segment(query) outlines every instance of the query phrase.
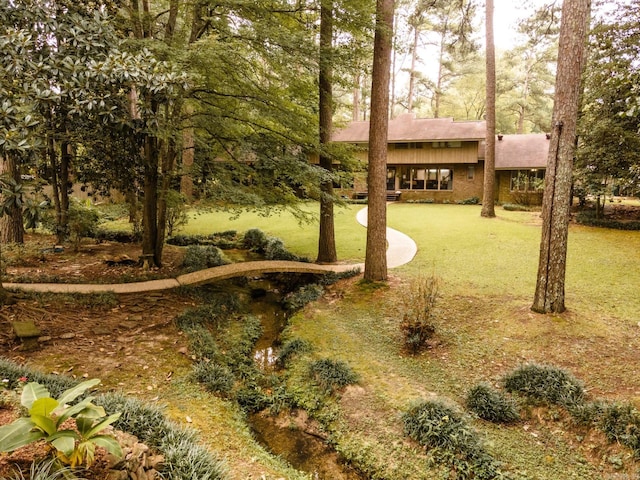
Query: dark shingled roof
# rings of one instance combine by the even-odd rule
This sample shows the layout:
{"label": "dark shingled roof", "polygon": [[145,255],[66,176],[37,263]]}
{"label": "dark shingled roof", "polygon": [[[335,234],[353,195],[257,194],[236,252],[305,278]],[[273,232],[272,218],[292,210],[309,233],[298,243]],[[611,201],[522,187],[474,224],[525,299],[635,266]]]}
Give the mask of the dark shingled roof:
{"label": "dark shingled roof", "polygon": [[[421,118],[415,118],[415,114],[403,114],[389,121],[388,143],[407,142],[481,140],[485,138],[485,121],[466,121],[456,122],[451,118],[439,118],[435,119]],[[368,143],[369,127],[369,121],[353,122],[343,129],[335,132],[333,136],[334,142]]]}
{"label": "dark shingled roof", "polygon": [[495,166],[496,170],[505,169],[511,170],[516,169],[546,168],[549,148],[549,141],[544,134],[520,134],[516,135],[504,135],[502,140],[496,140],[496,161]]}

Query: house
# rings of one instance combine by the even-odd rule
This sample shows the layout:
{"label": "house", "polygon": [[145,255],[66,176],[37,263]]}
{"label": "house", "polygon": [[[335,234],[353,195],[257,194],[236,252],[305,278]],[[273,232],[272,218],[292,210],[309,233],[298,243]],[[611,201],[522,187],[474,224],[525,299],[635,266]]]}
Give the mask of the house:
{"label": "house", "polygon": [[[435,119],[417,118],[412,114],[405,114],[389,121],[387,169],[387,189],[389,197],[403,201],[421,200],[442,203],[456,203],[475,197],[482,199],[484,175],[485,132],[486,126],[485,121],[455,121],[451,118],[441,118]],[[546,134],[528,134],[524,135],[498,135],[496,143],[496,200],[500,203],[541,203],[540,187],[544,178],[549,142]],[[332,140],[336,142],[349,143],[359,147],[358,158],[366,164],[368,157],[369,122],[353,122],[334,134]],[[355,178],[353,184],[343,189],[342,193],[351,197],[366,196],[366,173]]]}

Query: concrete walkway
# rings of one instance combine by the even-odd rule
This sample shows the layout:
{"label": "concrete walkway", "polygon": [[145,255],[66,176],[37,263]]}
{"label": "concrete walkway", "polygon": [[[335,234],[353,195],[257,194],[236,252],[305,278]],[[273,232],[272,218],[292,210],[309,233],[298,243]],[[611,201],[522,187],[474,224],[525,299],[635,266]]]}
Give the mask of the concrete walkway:
{"label": "concrete walkway", "polygon": [[[264,273],[308,273],[321,274],[331,272],[344,272],[358,268],[362,270],[365,264],[343,264],[321,265],[312,263],[285,261],[256,261],[235,263],[198,271],[171,278],[140,282],[109,284],[72,284],[50,283],[39,284],[19,283],[3,283],[4,288],[11,290],[18,290],[34,292],[69,293],[81,293],[88,294],[92,293],[111,292],[119,294],[166,290],[176,288],[181,286],[200,285],[230,278],[242,276],[252,276]],[[405,264],[412,260],[418,250],[414,241],[406,235],[391,228],[387,228],[387,268],[394,268]],[[356,219],[362,226],[367,227],[367,207],[357,212]]]}

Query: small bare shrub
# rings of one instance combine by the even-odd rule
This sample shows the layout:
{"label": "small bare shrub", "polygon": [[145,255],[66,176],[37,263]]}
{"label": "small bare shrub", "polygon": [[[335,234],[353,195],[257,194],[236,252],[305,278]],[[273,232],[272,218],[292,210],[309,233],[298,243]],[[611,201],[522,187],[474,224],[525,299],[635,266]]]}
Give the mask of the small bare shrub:
{"label": "small bare shrub", "polygon": [[435,327],[433,322],[438,294],[438,282],[436,277],[420,277],[414,280],[403,294],[402,301],[403,305],[401,329],[405,348],[411,353],[416,354],[427,346],[427,341],[435,334]]}

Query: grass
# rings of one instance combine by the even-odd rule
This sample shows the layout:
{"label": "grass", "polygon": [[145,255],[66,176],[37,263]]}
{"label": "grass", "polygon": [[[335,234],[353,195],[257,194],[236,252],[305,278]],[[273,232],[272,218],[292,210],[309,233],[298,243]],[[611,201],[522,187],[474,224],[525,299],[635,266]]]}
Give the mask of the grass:
{"label": "grass", "polygon": [[[421,449],[404,438],[400,417],[416,399],[442,399],[462,407],[470,387],[482,382],[496,386],[507,372],[530,362],[559,366],[583,381],[590,397],[639,402],[640,369],[640,339],[638,335],[640,268],[640,234],[578,226],[570,228],[567,276],[567,313],[560,315],[536,315],[529,310],[534,291],[540,236],[539,213],[498,211],[495,219],[481,219],[479,206],[391,204],[388,225],[410,235],[419,246],[415,261],[392,271],[388,287],[372,289],[348,281],[330,302],[321,300],[292,317],[285,337],[313,346],[310,352],[290,358],[291,368],[296,370],[303,355],[344,360],[359,378],[357,387],[349,387],[338,400],[339,418],[332,426],[331,438],[343,454],[357,463],[373,478],[402,478],[407,480],[441,478]],[[577,439],[576,432],[549,412],[527,412],[516,426],[505,426],[474,420],[471,425],[486,441],[487,450],[516,478],[550,480],[615,478],[606,460]],[[253,473],[262,468],[269,475],[298,478],[253,443],[239,408],[188,383],[174,383],[162,395],[172,418],[189,418],[215,450],[227,458],[237,476],[252,463]],[[403,354],[400,327],[400,295],[413,278],[434,274],[442,281],[434,324],[436,341],[432,348],[414,357]],[[182,233],[207,234],[214,231],[259,229],[284,240],[286,247],[297,254],[316,258],[317,224],[299,225],[293,216],[285,214],[265,218],[250,213],[232,221],[227,213],[200,213]],[[362,207],[351,205],[336,214],[336,238],[340,259],[362,262],[366,231],[355,222],[355,213]],[[305,207],[310,212],[318,208],[311,204]]]}

